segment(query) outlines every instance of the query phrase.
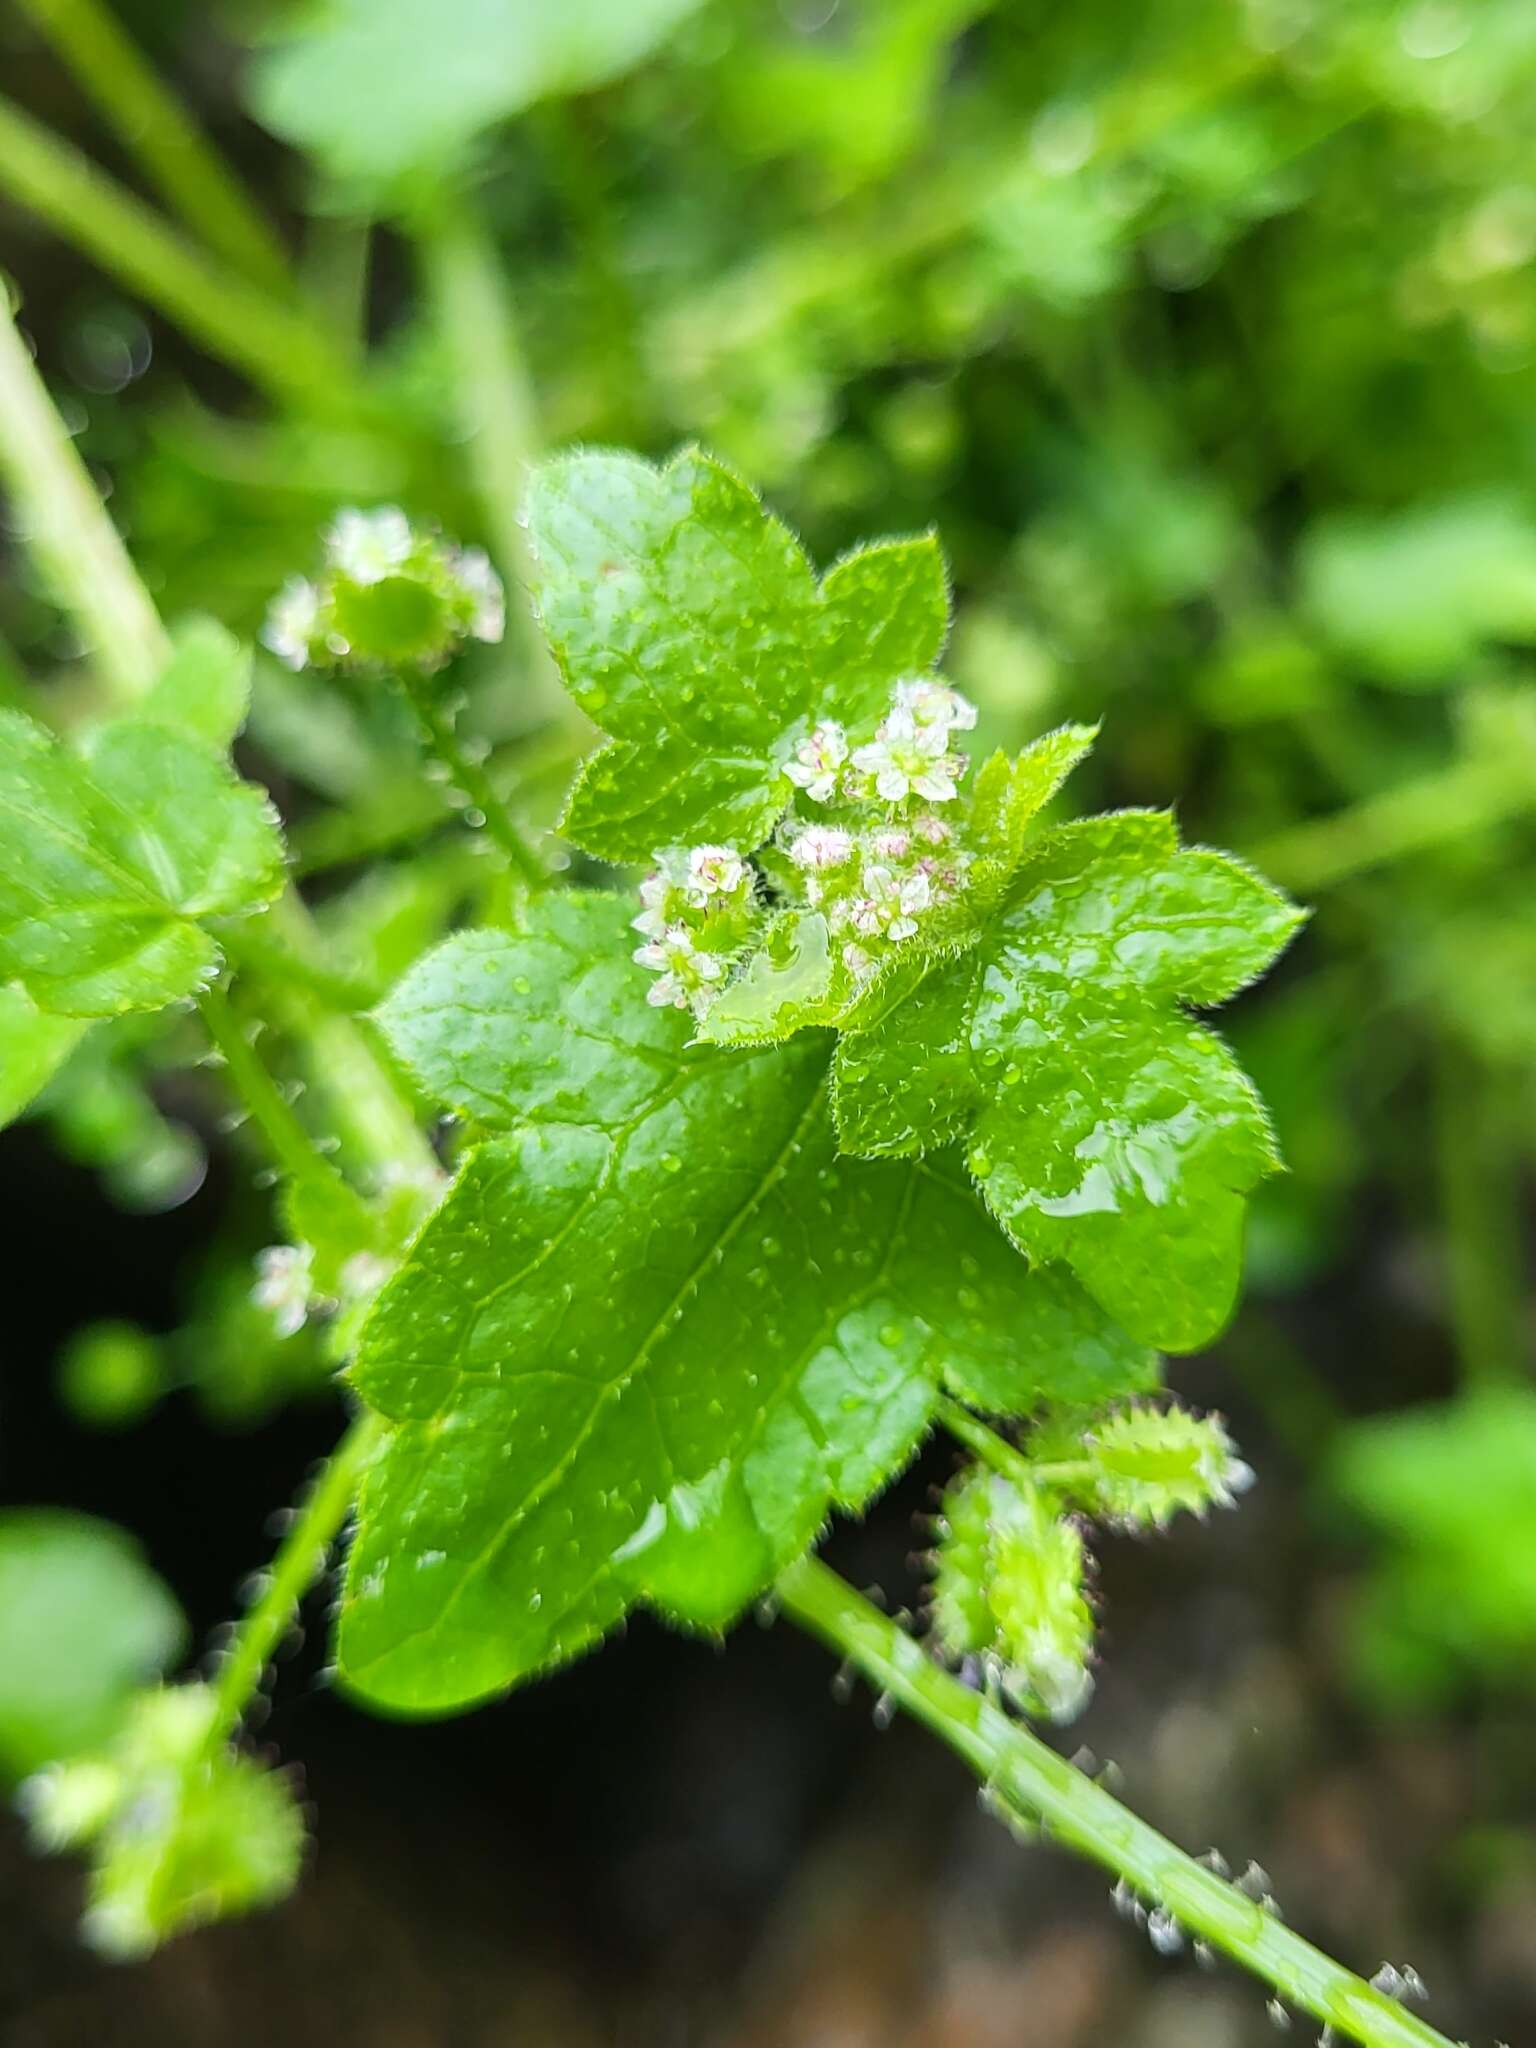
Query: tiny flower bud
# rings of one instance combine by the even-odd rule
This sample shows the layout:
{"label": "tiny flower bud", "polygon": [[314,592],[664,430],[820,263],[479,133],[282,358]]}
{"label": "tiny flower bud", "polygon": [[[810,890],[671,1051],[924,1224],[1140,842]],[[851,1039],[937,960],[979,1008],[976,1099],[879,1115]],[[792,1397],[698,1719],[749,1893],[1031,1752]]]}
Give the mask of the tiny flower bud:
{"label": "tiny flower bud", "polygon": [[324,570],[314,582],[292,579],[274,602],[261,637],[288,666],[359,670],[408,667],[426,670],[442,666],[468,638],[499,641],[505,626],[502,585],[482,549],[464,549],[413,528],[400,508],[387,506],[366,511],[349,508],[338,514],[326,532]]}
{"label": "tiny flower bud", "polygon": [[270,1313],[279,1337],[290,1338],[302,1328],[308,1314],[312,1290],[313,1251],[310,1246],[277,1245],[264,1248],[257,1256],[258,1277],[251,1291],[251,1299],[256,1306]]}

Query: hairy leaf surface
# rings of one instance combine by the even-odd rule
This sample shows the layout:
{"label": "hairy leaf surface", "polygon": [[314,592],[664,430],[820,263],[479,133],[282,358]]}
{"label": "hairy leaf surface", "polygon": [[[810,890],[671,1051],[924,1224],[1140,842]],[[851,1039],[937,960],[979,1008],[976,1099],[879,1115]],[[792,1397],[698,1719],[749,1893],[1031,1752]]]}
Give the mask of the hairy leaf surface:
{"label": "hairy leaf surface", "polygon": [[927,1425],[941,1382],[981,1406],[1020,1413],[1048,1395],[1095,1400],[1153,1382],[1156,1359],[1111,1324],[1063,1273],[1032,1273],[990,1225],[955,1162],[840,1161],[826,1109],[826,1042],[734,1055],[689,1046],[676,1012],[648,1009],[628,961],[627,902],[588,894],[541,903],[524,934],[467,933],[419,964],[382,1012],[389,1039],[426,1085],[489,1132],[374,1309],[354,1371],[358,1389],[396,1428],[364,1486],[341,1626],[341,1667],[354,1690],[404,1711],[439,1711],[481,1697],[581,1650],[641,1598],[694,1627],[721,1627],[811,1540],[832,1504],[856,1509],[904,1463]]}
{"label": "hairy leaf surface", "polygon": [[544,627],[571,694],[612,741],[586,762],[568,803],[563,829],[581,846],[609,861],[644,861],[658,845],[694,840],[757,846],[771,831],[790,795],[782,766],[819,717],[856,721],[881,709],[896,678],[926,672],[937,661],[948,627],[948,595],[942,556],[932,537],[882,543],[841,560],[818,582],[798,542],[737,476],[709,457],[690,449],[660,469],[627,454],[585,450],[541,465],[529,494],[530,538],[542,574],[538,594]]}
{"label": "hairy leaf surface", "polygon": [[261,791],[240,781],[216,754],[167,726],[134,720],[99,728],[77,755],[20,713],[0,713],[0,980],[18,980],[41,1010],[85,1017],[161,1007],[206,981],[220,962],[219,948],[200,921],[255,911],[271,901],[282,885],[282,847],[272,808]]}
{"label": "hairy leaf surface", "polygon": [[1269,964],[1300,922],[1295,907],[1237,862],[1202,849],[1180,850],[1171,820],[1162,814],[1123,813],[1065,826],[1025,854],[981,943],[956,959],[917,963],[879,988],[841,1041],[835,1065],[835,1109],[844,1150],[869,1157],[916,1155],[964,1136],[968,1163],[992,1211],[1031,1258],[1068,1261],[1107,1311],[1146,1341],[1182,1351],[1208,1341],[1229,1315],[1239,1278],[1244,1193],[1279,1163],[1267,1118],[1255,1091],[1216,1035],[1193,1022],[1184,1006],[1223,1003]]}

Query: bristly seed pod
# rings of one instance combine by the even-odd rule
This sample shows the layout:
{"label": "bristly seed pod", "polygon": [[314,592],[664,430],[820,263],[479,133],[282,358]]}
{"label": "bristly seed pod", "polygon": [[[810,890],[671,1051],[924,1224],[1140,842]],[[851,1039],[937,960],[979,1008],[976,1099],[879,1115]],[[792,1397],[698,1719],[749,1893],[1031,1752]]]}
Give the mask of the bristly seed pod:
{"label": "bristly seed pod", "polygon": [[1230,1507],[1253,1484],[1253,1471],[1239,1456],[1220,1415],[1199,1416],[1184,1408],[1126,1405],[1092,1427],[1083,1444],[1095,1467],[1091,1507],[1107,1519],[1127,1528],[1161,1528],[1180,1510],[1204,1517],[1211,1507]]}
{"label": "bristly seed pod", "polygon": [[1020,1711],[1064,1722],[1080,1713],[1092,1691],[1091,1663],[1094,1623],[1086,1592],[1089,1559],[1078,1522],[1055,1511],[1041,1492],[1022,1488],[979,1466],[960,1476],[946,1496],[937,1548],[933,1606],[935,1639],[949,1657],[976,1656],[1001,1691]]}

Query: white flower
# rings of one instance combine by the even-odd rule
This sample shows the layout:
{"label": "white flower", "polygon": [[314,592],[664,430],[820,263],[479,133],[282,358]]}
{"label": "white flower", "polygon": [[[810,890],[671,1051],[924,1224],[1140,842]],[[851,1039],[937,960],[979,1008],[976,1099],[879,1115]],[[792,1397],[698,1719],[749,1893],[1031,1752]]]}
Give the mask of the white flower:
{"label": "white flower", "polygon": [[261,634],[262,641],[278,658],[295,671],[301,670],[309,663],[311,646],[318,625],[321,603],[319,591],[306,578],[290,578],[270,607]]}
{"label": "white flower", "polygon": [[723,979],[727,965],[722,955],[698,949],[690,932],[683,925],[667,925],[661,936],[634,950],[632,958],[639,965],[657,973],[660,977],[647,993],[647,1001],[655,1007],[670,1005],[683,1008],[698,1004],[709,995],[711,986]]}
{"label": "white flower", "polygon": [[350,1303],[376,1294],[390,1276],[393,1269],[390,1261],[378,1254],[370,1251],[361,1251],[351,1255],[343,1264],[338,1277],[342,1295]]}
{"label": "white flower", "polygon": [[941,724],[918,726],[909,710],[894,710],[878,728],[875,741],[854,751],[853,768],[872,779],[876,794],[887,803],[900,803],[915,793],[937,803],[952,800],[965,765],[963,757],[948,755],[948,728]]}
{"label": "white flower", "polygon": [[632,928],[651,938],[660,939],[666,930],[686,908],[686,885],[688,873],[686,857],[680,848],[655,849],[653,856],[656,866],[640,883],[638,892],[643,912],[631,921]]}
{"label": "white flower", "polygon": [[687,880],[685,887],[689,901],[699,908],[707,908],[712,898],[727,898],[737,895],[747,882],[746,864],[730,847],[702,844],[691,849],[687,857]]}
{"label": "white flower", "polygon": [[862,879],[864,895],[854,906],[854,927],[867,935],[879,933],[894,941],[910,937],[918,930],[917,915],[931,906],[930,878],[922,870],[900,875],[883,865],[873,864],[865,868]]}
{"label": "white flower", "polygon": [[330,566],[355,584],[370,585],[381,581],[404,563],[414,547],[414,536],[405,514],[397,507],[387,506],[368,511],[347,508],[338,514],[325,535],[327,556]]}
{"label": "white flower", "polygon": [[946,845],[952,835],[950,825],[933,813],[925,812],[917,815],[911,822],[911,830],[930,846]]}
{"label": "white flower", "polygon": [[845,964],[854,976],[861,978],[869,973],[875,964],[873,958],[865,948],[852,941],[843,947],[842,956]]}
{"label": "white flower", "polygon": [[796,866],[808,871],[823,872],[844,866],[853,857],[854,841],[849,833],[837,827],[811,824],[801,831],[789,845],[789,857]]}
{"label": "white flower", "polygon": [[909,714],[918,727],[940,726],[946,729],[971,730],[977,722],[977,708],[960,693],[933,677],[914,677],[897,684],[894,700],[896,709]]}
{"label": "white flower", "polygon": [[311,1294],[313,1249],[307,1245],[281,1245],[265,1247],[257,1256],[258,1278],[251,1292],[252,1303],[271,1314],[278,1334],[282,1338],[292,1337],[302,1327],[307,1317]]}
{"label": "white flower", "polygon": [[815,802],[831,802],[837,792],[841,770],[848,757],[847,737],[842,726],[832,721],[823,721],[817,725],[798,749],[794,760],[786,764],[784,774]]}
{"label": "white flower", "polygon": [[868,843],[872,851],[880,861],[903,861],[911,851],[911,836],[906,830],[898,827],[878,831],[872,834]]}
{"label": "white flower", "polygon": [[483,549],[467,548],[458,551],[453,563],[454,572],[461,589],[473,602],[474,607],[469,623],[469,630],[472,636],[484,642],[497,643],[503,638],[506,610],[503,584]]}

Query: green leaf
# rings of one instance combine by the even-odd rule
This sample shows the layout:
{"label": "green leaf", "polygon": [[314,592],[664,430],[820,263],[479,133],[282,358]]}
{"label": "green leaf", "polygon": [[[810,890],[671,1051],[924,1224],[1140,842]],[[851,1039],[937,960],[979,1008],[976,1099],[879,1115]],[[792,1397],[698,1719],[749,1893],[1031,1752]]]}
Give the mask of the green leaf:
{"label": "green leaf", "polygon": [[257,114],[273,131],[311,151],[335,176],[383,183],[418,168],[444,168],[481,130],[546,97],[585,91],[626,70],[650,53],[700,0],[567,0],[553,8],[538,0],[440,0],[428,11],[412,0],[332,0],[322,16],[254,67],[252,97]]}
{"label": "green leaf", "polygon": [[0,1128],[19,1117],[72,1052],[87,1026],[83,1021],[41,1012],[22,988],[0,986]]}
{"label": "green leaf", "polygon": [[836,563],[819,585],[799,544],[734,473],[696,450],[685,450],[660,469],[627,454],[585,450],[544,464],[535,474],[528,508],[544,628],[572,696],[613,742],[586,762],[567,807],[562,829],[590,852],[615,862],[643,860],[659,845],[706,840],[753,848],[770,834],[790,795],[781,767],[819,716],[852,722],[882,707],[896,679],[932,668],[947,631],[948,594],[941,554],[932,537],[887,542]]}
{"label": "green leaf", "polygon": [[0,979],[17,979],[41,1009],[85,1018],[160,1007],[205,983],[220,963],[219,948],[199,920],[249,913],[271,901],[282,885],[282,846],[270,802],[207,749],[158,724],[124,721],[99,729],[76,755],[20,713],[0,713]]}
{"label": "green leaf", "polygon": [[1238,862],[1202,849],[1179,851],[1171,819],[1126,812],[1066,826],[1038,841],[1021,863],[995,921],[977,947],[957,958],[899,967],[861,1008],[836,1055],[835,1106],[843,1149],[869,1157],[913,1155],[966,1136],[968,1162],[993,1213],[1032,1259],[1068,1261],[1106,1311],[1147,1342],[1182,1351],[1209,1341],[1230,1314],[1239,1279],[1244,1193],[1279,1162],[1258,1095],[1215,1034],[1192,1022],[1183,1006],[1223,1003],[1269,964],[1301,922],[1296,908]]}
{"label": "green leaf", "polygon": [[1330,1452],[1328,1474],[1333,1490],[1374,1525],[1382,1548],[1351,1634],[1351,1661],[1372,1692],[1397,1704],[1443,1695],[1469,1670],[1528,1682],[1536,1641],[1536,1392],[1516,1385],[1464,1395],[1457,1401],[1358,1422],[1342,1433]]}
{"label": "green leaf", "polygon": [[180,623],[173,635],[173,651],[140,708],[141,717],[170,727],[225,753],[245,723],[251,697],[251,652],[213,618],[195,616]]}
{"label": "green leaf", "polygon": [[1455,680],[1490,641],[1536,642],[1536,524],[1516,499],[1478,493],[1423,505],[1388,516],[1334,515],[1318,523],[1306,539],[1300,561],[1303,605],[1324,632],[1382,681],[1410,688],[1434,687]]}
{"label": "green leaf", "polygon": [[828,1001],[834,985],[834,964],[827,921],[818,911],[789,912],[776,919],[740,977],[710,1006],[698,1033],[704,1042],[724,1046],[748,1046],[781,1041],[809,1024],[827,1022]]}
{"label": "green leaf", "polygon": [[992,1227],[954,1162],[875,1164],[837,1159],[825,1103],[826,1043],[733,1055],[686,1045],[687,1020],[649,1006],[629,960],[628,902],[595,894],[540,903],[522,934],[471,933],[449,942],[412,974],[381,1015],[390,1043],[427,1085],[496,1134],[476,1150],[372,1312],[353,1373],[358,1391],[396,1427],[364,1484],[340,1627],[344,1680],[366,1698],[404,1711],[441,1711],[482,1697],[578,1652],[641,1598],[693,1627],[721,1627],[815,1535],[831,1504],[856,1509],[903,1464],[927,1425],[942,1382],[966,1398],[1018,1413],[1051,1395],[1092,1400],[1152,1382],[1156,1360],[1109,1325],[1065,1275],[1032,1275]]}
{"label": "green leaf", "polygon": [[133,1689],[157,1677],[180,1654],[186,1627],[176,1602],[128,1536],[110,1524],[61,1510],[31,1509],[0,1513],[0,1774],[21,1778],[46,1762],[98,1746],[109,1738]]}

